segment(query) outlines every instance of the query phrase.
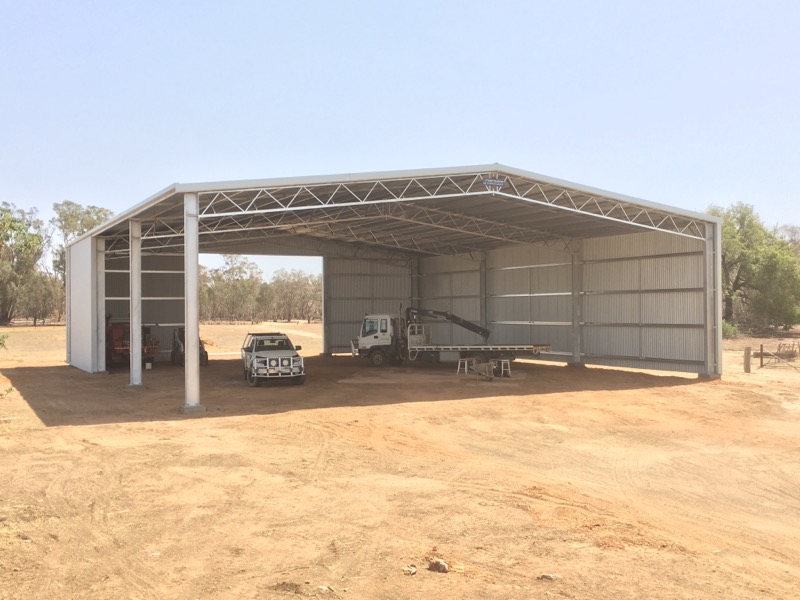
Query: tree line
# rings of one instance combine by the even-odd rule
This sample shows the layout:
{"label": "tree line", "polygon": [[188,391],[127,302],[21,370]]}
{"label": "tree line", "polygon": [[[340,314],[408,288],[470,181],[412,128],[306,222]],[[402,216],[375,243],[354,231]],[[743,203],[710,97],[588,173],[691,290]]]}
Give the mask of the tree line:
{"label": "tree line", "polygon": [[[53,204],[54,217],[47,223],[40,219],[36,209],[25,211],[5,202],[0,207],[0,326],[7,325],[18,319],[30,320],[35,325],[49,321],[62,322],[65,314],[66,298],[66,248],[72,241],[113,216],[110,210],[94,206],[83,206],[70,201]],[[322,317],[322,277],[298,271],[279,270],[267,283],[257,265],[239,256],[225,256],[223,268],[200,267],[200,319],[258,322],[268,320],[314,320]]]}
{"label": "tree line", "polygon": [[0,325],[8,325],[14,320],[20,318],[30,319],[36,324],[49,319],[60,322],[64,318],[66,298],[66,246],[81,235],[111,217],[112,211],[94,206],[85,207],[70,201],[53,204],[55,216],[47,223],[39,218],[37,209],[22,210],[7,202],[0,204]]}
{"label": "tree line", "polygon": [[269,282],[265,281],[262,273],[256,264],[243,257],[235,255],[225,255],[223,267],[214,269],[200,266],[200,319],[204,321],[247,321],[253,323],[265,321],[320,320],[322,316],[322,276],[308,274],[299,270],[278,270]]}
{"label": "tree line", "polygon": [[[722,219],[722,281],[723,317],[726,325],[751,330],[789,328],[800,323],[800,226],[783,226],[770,229],[761,220],[751,204],[737,203],[728,208],[711,206],[707,212]],[[46,223],[40,219],[36,209],[21,210],[8,203],[0,203],[0,325],[8,325],[15,319],[28,319],[37,324],[46,320],[62,322],[65,310],[66,246],[81,235],[110,218],[112,214],[108,209],[65,201],[53,205],[54,217]],[[200,315],[203,320],[250,321],[314,320],[322,317],[322,276],[296,271],[280,270],[267,282],[257,265],[240,256],[226,256],[221,268],[200,268]]]}

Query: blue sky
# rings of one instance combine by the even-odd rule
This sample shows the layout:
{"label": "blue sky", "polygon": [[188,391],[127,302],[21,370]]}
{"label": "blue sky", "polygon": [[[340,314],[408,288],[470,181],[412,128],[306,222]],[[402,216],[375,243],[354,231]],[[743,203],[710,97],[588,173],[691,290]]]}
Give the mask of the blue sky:
{"label": "blue sky", "polygon": [[27,2],[0,0],[0,199],[22,208],[36,207],[49,219],[53,203],[65,200],[123,211],[173,182],[195,182],[499,163],[702,213],[710,204],[752,203],[766,225],[800,225],[796,179],[800,165],[799,3],[793,0],[727,1],[550,1],[261,2],[249,1]]}

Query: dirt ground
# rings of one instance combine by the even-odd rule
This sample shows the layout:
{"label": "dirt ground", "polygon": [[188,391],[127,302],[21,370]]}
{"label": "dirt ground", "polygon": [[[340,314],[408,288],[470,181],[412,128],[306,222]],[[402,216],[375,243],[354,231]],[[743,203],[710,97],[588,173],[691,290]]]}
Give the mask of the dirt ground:
{"label": "dirt ground", "polygon": [[[281,325],[304,348],[309,376],[306,385],[246,386],[236,352],[248,326],[203,326],[212,364],[202,369],[202,415],[183,415],[183,369],[162,363],[144,373],[145,389],[131,390],[126,369],[92,375],[64,365],[64,328],[11,328],[0,366],[0,599],[276,599],[305,597],[370,599],[543,598],[614,599],[797,599],[800,592],[800,372],[789,366],[771,366],[742,373],[743,346],[759,342],[739,339],[725,344],[725,376],[716,381],[663,373],[568,367],[531,361],[513,363],[511,378],[486,382],[455,373],[455,366],[392,367],[380,370],[347,356],[321,357],[319,326]],[[434,557],[449,564],[448,574],[428,570]]]}

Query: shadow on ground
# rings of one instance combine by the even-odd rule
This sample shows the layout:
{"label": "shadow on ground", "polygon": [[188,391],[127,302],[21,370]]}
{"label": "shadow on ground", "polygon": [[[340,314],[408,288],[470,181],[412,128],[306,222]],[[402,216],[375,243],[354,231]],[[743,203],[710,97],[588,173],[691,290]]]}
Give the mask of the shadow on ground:
{"label": "shadow on ground", "polygon": [[243,377],[239,358],[212,358],[209,366],[201,368],[201,403],[208,411],[186,415],[181,410],[184,403],[184,370],[161,362],[143,373],[144,388],[132,389],[129,385],[130,377],[127,369],[115,369],[108,373],[90,374],[69,366],[19,367],[3,369],[3,373],[45,426],[76,426],[112,423],[139,422],[270,414],[301,410],[316,410],[347,406],[372,406],[423,401],[463,401],[493,397],[532,396],[554,393],[663,388],[698,384],[701,380],[687,376],[658,375],[654,373],[591,368],[579,369],[545,363],[513,362],[511,378],[496,378],[489,382],[472,374],[458,376],[454,365],[422,364],[377,368],[348,356],[314,356],[306,359],[308,377],[305,385],[297,386],[288,381],[271,382],[256,388],[249,387]]}

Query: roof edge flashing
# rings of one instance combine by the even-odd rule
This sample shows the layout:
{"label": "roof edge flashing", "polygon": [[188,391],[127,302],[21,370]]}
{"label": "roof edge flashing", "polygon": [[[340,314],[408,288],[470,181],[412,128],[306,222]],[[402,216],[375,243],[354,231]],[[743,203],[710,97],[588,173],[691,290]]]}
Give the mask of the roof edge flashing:
{"label": "roof edge flashing", "polygon": [[289,186],[316,185],[359,182],[380,179],[402,179],[418,177],[429,177],[459,175],[484,172],[501,172],[509,168],[494,162],[494,164],[453,167],[352,173],[258,179],[238,180],[177,184],[176,192],[190,192],[201,193]]}
{"label": "roof edge flashing", "polygon": [[181,184],[173,183],[127,210],[114,216],[110,219],[86,232],[68,244],[68,247],[86,238],[94,236],[106,229],[113,227],[126,220],[135,217],[136,214],[152,206],[157,204],[162,200],[177,192]]}

